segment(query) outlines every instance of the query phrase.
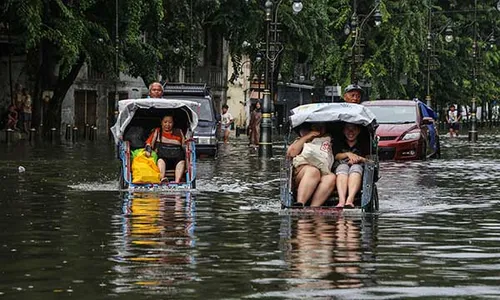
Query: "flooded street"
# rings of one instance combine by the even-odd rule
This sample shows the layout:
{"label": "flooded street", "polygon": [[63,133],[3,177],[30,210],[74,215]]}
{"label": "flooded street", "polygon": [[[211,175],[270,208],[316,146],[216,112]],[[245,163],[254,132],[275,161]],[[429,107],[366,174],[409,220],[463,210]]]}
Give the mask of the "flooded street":
{"label": "flooded street", "polygon": [[[259,159],[256,151],[246,146],[246,135],[234,140],[228,145],[222,145],[219,159],[199,159],[197,190],[189,193],[143,192],[132,193],[119,191],[117,177],[119,163],[113,145],[109,142],[78,144],[0,145],[0,299],[51,299],[60,298],[83,299],[232,299],[249,298],[288,299],[371,299],[500,298],[500,134],[480,135],[478,143],[470,144],[464,136],[454,140],[442,135],[442,159],[417,162],[382,162],[379,183],[380,212],[374,215],[348,211],[331,215],[287,214],[280,212],[279,191],[279,168],[284,146],[275,145],[273,159]],[[18,166],[23,166],[27,171],[19,173]]]}

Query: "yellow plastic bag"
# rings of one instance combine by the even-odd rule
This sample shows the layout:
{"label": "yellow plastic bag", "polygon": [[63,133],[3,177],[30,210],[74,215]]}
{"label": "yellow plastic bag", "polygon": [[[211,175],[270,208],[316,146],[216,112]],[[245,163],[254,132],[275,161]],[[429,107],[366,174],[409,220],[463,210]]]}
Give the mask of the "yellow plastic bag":
{"label": "yellow plastic bag", "polygon": [[132,183],[138,184],[139,183],[160,183],[160,171],[152,157],[146,157],[145,152],[143,151],[139,153],[135,157],[132,162]]}

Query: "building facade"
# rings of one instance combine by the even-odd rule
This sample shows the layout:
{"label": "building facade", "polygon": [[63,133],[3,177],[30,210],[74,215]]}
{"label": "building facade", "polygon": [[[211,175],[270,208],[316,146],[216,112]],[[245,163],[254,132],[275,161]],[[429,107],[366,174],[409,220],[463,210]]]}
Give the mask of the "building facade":
{"label": "building facade", "polygon": [[[93,70],[91,65],[84,64],[73,84],[68,90],[62,104],[61,121],[61,134],[67,126],[77,127],[82,134],[85,127],[96,126],[98,135],[109,135],[109,129],[114,123],[117,105],[114,93],[118,93],[119,99],[138,98],[147,96],[148,89],[142,78],[135,78],[122,73],[117,81]],[[186,72],[179,70],[179,81],[206,83],[210,85],[216,107],[220,111],[221,105],[227,101],[228,44],[221,35],[207,30],[205,43],[207,46],[203,52],[199,54],[199,58],[190,75],[186,76]],[[25,55],[15,55],[9,48],[10,42],[9,38],[1,34],[0,29],[0,112],[4,112],[12,101],[15,85],[19,83],[31,90],[35,83],[30,81],[31,77],[26,74],[27,66],[27,59]],[[43,125],[43,121],[51,95],[51,91],[46,91],[41,99],[33,99],[33,102],[40,101],[41,117],[40,124],[31,124],[35,128]]]}

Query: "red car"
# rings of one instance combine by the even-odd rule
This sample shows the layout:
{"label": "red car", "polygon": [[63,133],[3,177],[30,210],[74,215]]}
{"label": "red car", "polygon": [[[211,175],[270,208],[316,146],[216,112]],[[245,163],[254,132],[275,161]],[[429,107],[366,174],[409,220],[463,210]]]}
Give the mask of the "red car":
{"label": "red car", "polygon": [[380,159],[397,160],[413,160],[420,159],[424,160],[429,157],[439,157],[440,153],[439,136],[433,120],[438,118],[432,109],[419,100],[378,100],[363,102],[374,114],[379,125],[375,133],[379,138],[378,147]]}

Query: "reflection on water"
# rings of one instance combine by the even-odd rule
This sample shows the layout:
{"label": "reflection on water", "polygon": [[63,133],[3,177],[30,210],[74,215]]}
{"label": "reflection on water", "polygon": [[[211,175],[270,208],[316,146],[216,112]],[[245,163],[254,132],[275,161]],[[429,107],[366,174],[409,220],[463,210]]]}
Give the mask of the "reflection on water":
{"label": "reflection on water", "polygon": [[296,285],[291,289],[295,292],[321,289],[325,290],[334,289],[357,288],[371,285],[370,271],[363,265],[375,259],[369,250],[374,246],[376,219],[376,215],[365,216],[360,218],[343,216],[341,213],[333,216],[315,215],[294,217],[290,216],[283,216],[281,227],[281,239],[280,244],[289,267],[286,277],[295,278]]}
{"label": "reflection on water", "polygon": [[[220,159],[201,159],[198,163],[198,189],[191,194],[121,193],[117,188],[117,162],[114,146],[104,147],[100,144],[54,145],[26,148],[16,146],[0,150],[0,295],[2,299],[53,299],[67,297],[74,299],[239,299],[244,298],[295,299],[461,299],[500,298],[500,263],[500,135],[481,135],[477,144],[469,144],[465,138],[451,139],[442,136],[442,159],[411,162],[382,162],[379,182],[380,212],[375,215],[364,215],[351,211],[329,215],[281,215],[279,200],[279,161],[284,152],[276,147],[272,159],[261,160],[253,149],[247,148],[245,135],[222,147]],[[26,167],[26,172],[19,174],[19,165]]]}
{"label": "reflection on water", "polygon": [[197,275],[193,270],[195,266],[195,240],[194,236],[196,211],[194,198],[190,193],[168,194],[140,192],[124,193],[123,202],[123,214],[120,219],[120,232],[116,234],[117,239],[114,244],[118,253],[113,259],[117,263],[114,269],[117,273],[117,279],[113,283],[117,286],[116,290],[121,293],[128,292],[137,288],[144,288],[149,292],[164,290],[170,290],[169,287],[196,280]]}

